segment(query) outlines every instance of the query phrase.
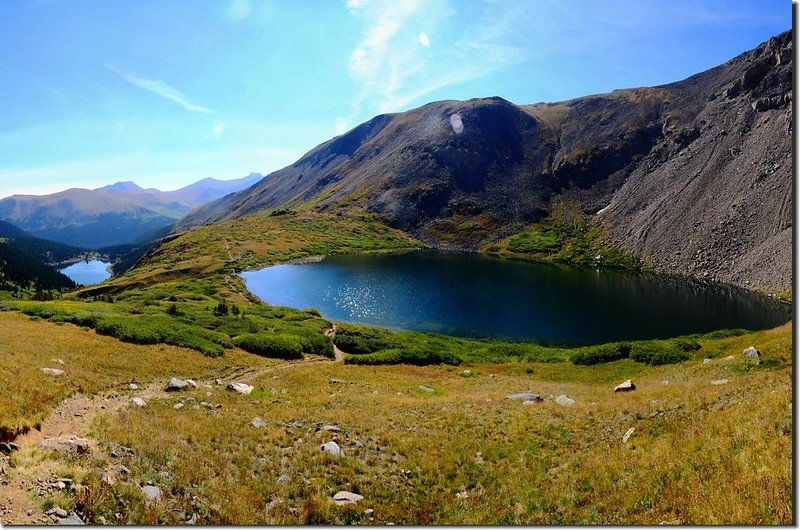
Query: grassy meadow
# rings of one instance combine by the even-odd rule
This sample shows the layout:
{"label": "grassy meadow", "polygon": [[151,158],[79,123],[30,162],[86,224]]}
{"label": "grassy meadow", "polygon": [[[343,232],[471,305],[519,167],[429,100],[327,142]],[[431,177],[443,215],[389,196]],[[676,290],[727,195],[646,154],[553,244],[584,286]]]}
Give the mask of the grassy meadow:
{"label": "grassy meadow", "polygon": [[[83,288],[48,302],[4,298],[0,303],[0,431],[5,439],[47,423],[64,399],[78,392],[98,406],[93,415],[69,420],[74,433],[96,441],[96,449],[79,456],[49,452],[27,443],[9,457],[8,477],[21,485],[52,474],[73,479],[75,487],[26,498],[43,512],[54,505],[81,513],[85,521],[96,524],[207,524],[790,524],[792,520],[792,324],[760,332],[729,330],[656,341],[633,341],[575,348],[464,339],[326,321],[312,308],[302,310],[264,305],[246,292],[238,271],[331,253],[404,251],[425,245],[363,213],[333,214],[304,211],[263,213],[189,231],[164,243],[128,272],[101,285]],[[543,224],[503,241],[493,251],[536,259],[573,253],[594,258],[602,235],[590,227]],[[170,377],[193,378],[199,386],[175,394],[161,391]],[[365,497],[356,504],[337,506],[330,498],[342,489]],[[239,380],[255,387],[250,396],[227,391],[224,384]],[[505,396],[530,390],[545,401],[529,405]],[[604,254],[603,265],[636,266],[624,255]],[[343,458],[320,451],[320,445],[333,439],[343,448]],[[160,487],[161,500],[147,501],[140,486]],[[751,345],[763,352],[760,362],[743,358],[742,351]],[[635,392],[613,393],[614,385],[633,378]],[[42,373],[43,366],[65,370],[61,377]],[[576,401],[570,406],[554,402],[561,393]],[[147,399],[144,408],[129,405],[137,395]],[[334,346],[344,353],[344,362],[334,361]]]}

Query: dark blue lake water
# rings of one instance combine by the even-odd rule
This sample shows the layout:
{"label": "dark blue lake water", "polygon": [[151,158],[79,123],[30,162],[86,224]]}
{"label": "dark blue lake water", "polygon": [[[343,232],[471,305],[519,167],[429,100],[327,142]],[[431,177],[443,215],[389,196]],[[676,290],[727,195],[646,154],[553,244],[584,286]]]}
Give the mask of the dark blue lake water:
{"label": "dark blue lake water", "polygon": [[106,270],[110,263],[98,260],[90,260],[76,263],[60,270],[64,274],[74,281],[78,285],[91,285],[103,282],[111,277],[111,273]]}
{"label": "dark blue lake water", "polygon": [[466,337],[483,337],[555,343],[588,343],[651,338],[663,338],[727,328],[765,329],[784,323],[791,318],[790,310],[773,300],[738,289],[659,275],[593,270],[493,258],[474,254],[431,252],[401,254],[330,256],[316,263],[280,265],[242,274],[248,289],[267,303],[298,308],[317,308],[328,319],[364,323],[398,329],[428,331]]}

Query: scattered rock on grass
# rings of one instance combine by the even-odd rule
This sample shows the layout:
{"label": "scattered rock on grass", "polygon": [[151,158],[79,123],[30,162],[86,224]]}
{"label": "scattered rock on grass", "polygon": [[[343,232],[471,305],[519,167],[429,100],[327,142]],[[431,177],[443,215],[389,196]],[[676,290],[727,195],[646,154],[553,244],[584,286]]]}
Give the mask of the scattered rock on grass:
{"label": "scattered rock on grass", "polygon": [[281,485],[286,485],[290,483],[291,482],[291,478],[286,474],[281,474],[276,480],[276,484]]}
{"label": "scattered rock on grass", "polygon": [[46,512],[46,515],[55,515],[56,517],[65,518],[69,515],[68,514],[65,510],[56,505]]}
{"label": "scattered rock on grass", "polygon": [[232,382],[227,385],[227,389],[231,390],[243,395],[248,395],[253,392],[254,387],[240,382]]}
{"label": "scattered rock on grass", "polygon": [[419,388],[420,390],[424,392],[431,393],[435,392],[435,389],[424,385],[420,385]]}
{"label": "scattered rock on grass", "polygon": [[176,378],[171,378],[166,387],[164,391],[178,391],[187,389],[191,385],[187,381]]}
{"label": "scattered rock on grass", "polygon": [[52,358],[50,361],[57,364],[61,365],[65,365],[65,363],[62,359],[58,358]]}
{"label": "scattered rock on grass", "polygon": [[39,441],[37,444],[40,448],[49,449],[64,453],[81,455],[88,452],[90,448],[90,440],[79,438],[72,435],[65,435],[55,438],[45,438]]}
{"label": "scattered rock on grass", "polygon": [[711,384],[714,385],[723,385],[728,383],[730,381],[727,379],[721,379],[719,380],[715,380],[711,381]]}
{"label": "scattered rock on grass", "polygon": [[745,358],[759,358],[761,354],[761,352],[753,346],[752,346],[742,351]]}
{"label": "scattered rock on grass", "polygon": [[74,512],[70,512],[68,516],[63,518],[59,518],[58,525],[83,525],[85,524],[78,515]]}
{"label": "scattered rock on grass", "polygon": [[633,435],[636,429],[632,427],[627,430],[622,439],[622,442],[625,443],[627,442],[629,438]]}
{"label": "scattered rock on grass", "polygon": [[576,401],[570,398],[563,394],[556,397],[555,400],[556,403],[562,406],[574,406],[576,403]]}
{"label": "scattered rock on grass", "polygon": [[709,358],[705,358],[703,361],[704,366],[705,365],[710,363],[713,361]]}
{"label": "scattered rock on grass", "polygon": [[354,504],[358,502],[364,498],[363,496],[351,492],[345,491],[340,491],[333,496],[333,500],[337,505],[341,506],[349,504]]}
{"label": "scattered rock on grass", "polygon": [[156,502],[161,500],[162,494],[160,488],[151,485],[147,485],[142,487],[141,489],[147,500]]}
{"label": "scattered rock on grass", "polygon": [[344,453],[341,448],[335,441],[330,441],[326,443],[321,445],[320,448],[322,451],[337,457],[343,457]]}
{"label": "scattered rock on grass", "polygon": [[184,403],[180,402],[178,403],[177,403],[172,407],[176,410],[178,410],[184,407]]}
{"label": "scattered rock on grass", "polygon": [[338,379],[332,378],[328,380],[329,385],[330,384],[345,384],[345,381]]}
{"label": "scattered rock on grass", "polygon": [[139,388],[139,386],[138,385],[134,383],[130,383],[129,386],[130,390],[138,390]]}
{"label": "scattered rock on grass", "polygon": [[735,360],[735,357],[732,355],[728,356],[723,360],[730,361]]}
{"label": "scattered rock on grass", "polygon": [[636,389],[635,384],[629,379],[622,383],[621,383],[614,388],[614,392],[621,392],[632,391]]}
{"label": "scattered rock on grass", "polygon": [[266,425],[265,421],[261,418],[257,416],[250,422],[253,427],[258,428],[262,428],[266,426]]}
{"label": "scattered rock on grass", "polygon": [[19,447],[16,443],[12,443],[8,442],[10,443],[0,443],[0,453],[6,454],[10,454],[15,451],[19,451]]}
{"label": "scattered rock on grass", "polygon": [[325,425],[320,428],[320,431],[333,432],[337,433],[342,431],[340,430],[342,430],[339,426],[333,425]]}
{"label": "scattered rock on grass", "polygon": [[123,465],[119,465],[116,469],[117,473],[124,475],[127,475],[131,473],[130,469]]}
{"label": "scattered rock on grass", "polygon": [[65,373],[63,370],[54,368],[42,368],[42,372],[48,375],[59,376],[64,374]]}
{"label": "scattered rock on grass", "polygon": [[145,407],[146,403],[142,398],[138,397],[134,397],[131,401],[132,404],[137,407]]}

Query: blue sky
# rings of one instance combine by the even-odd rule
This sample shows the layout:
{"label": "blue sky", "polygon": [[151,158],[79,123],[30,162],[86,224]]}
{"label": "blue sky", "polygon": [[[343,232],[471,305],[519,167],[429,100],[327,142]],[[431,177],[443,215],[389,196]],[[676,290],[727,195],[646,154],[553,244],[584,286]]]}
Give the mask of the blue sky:
{"label": "blue sky", "polygon": [[518,104],[554,101],[626,87],[653,85],[675,81],[721,63],[791,27],[791,3],[786,0],[606,0],[602,1],[494,0],[139,0],[2,0],[0,10],[0,198],[14,193],[48,193],[71,187],[96,187],[122,180],[133,180],[143,186],[172,190],[205,177],[232,179],[257,171],[263,174],[291,163],[314,146],[378,114],[406,110],[434,100],[500,96]]}

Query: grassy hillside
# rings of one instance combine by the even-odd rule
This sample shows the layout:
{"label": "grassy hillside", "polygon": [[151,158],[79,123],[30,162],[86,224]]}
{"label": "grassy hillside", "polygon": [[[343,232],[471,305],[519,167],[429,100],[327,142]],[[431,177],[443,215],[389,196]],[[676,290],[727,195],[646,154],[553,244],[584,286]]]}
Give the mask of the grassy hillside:
{"label": "grassy hillside", "polygon": [[[0,370],[3,387],[39,389],[12,393],[13,401],[3,402],[3,421],[36,423],[63,397],[78,389],[98,396],[82,402],[81,415],[65,419],[76,434],[97,441],[89,453],[78,456],[50,453],[28,444],[12,455],[7,477],[16,487],[53,474],[74,479],[73,487],[28,498],[32,506],[77,509],[91,523],[181,524],[191,517],[200,524],[660,524],[790,524],[792,515],[791,326],[733,338],[703,339],[694,360],[678,365],[650,367],[626,359],[596,366],[529,362],[460,366],[350,366],[311,356],[297,364],[266,360],[233,349],[223,358],[208,358],[180,348],[125,345],[77,327],[30,320],[18,314],[0,313],[0,356],[4,361]],[[160,391],[171,376],[195,377],[199,388],[176,394]],[[248,397],[225,390],[213,380],[243,380],[257,389]],[[341,489],[364,496],[356,505],[336,506],[330,498]],[[505,396],[527,390],[544,396],[545,402],[528,406]],[[761,366],[745,360],[740,352],[753,343],[764,353]],[[323,454],[319,445],[334,438],[344,451],[343,458]],[[147,502],[139,486],[150,483],[161,489],[161,501]],[[66,374],[58,379],[40,372],[61,357]],[[615,384],[632,377],[638,389],[625,395],[611,392]],[[563,393],[577,402],[572,406],[559,406],[552,399]],[[134,395],[147,398],[143,409],[130,405]],[[260,428],[250,424],[256,416],[264,421]],[[129,381],[137,382],[141,390],[129,390]],[[621,441],[630,428],[636,429],[626,442]]]}

